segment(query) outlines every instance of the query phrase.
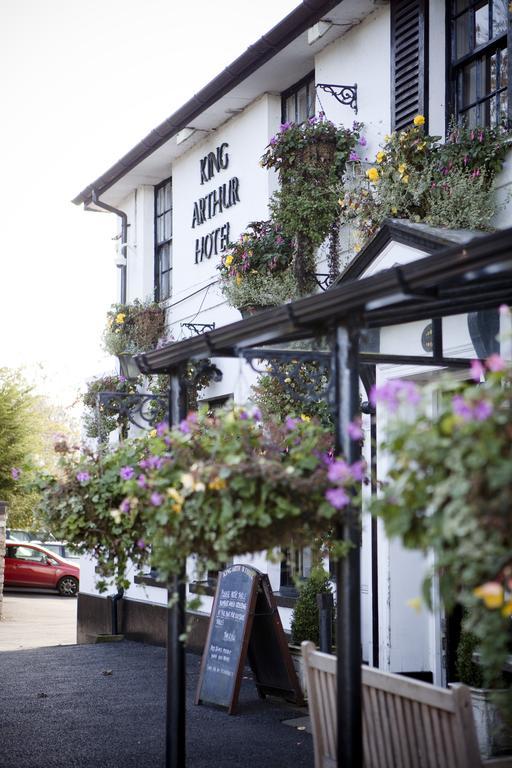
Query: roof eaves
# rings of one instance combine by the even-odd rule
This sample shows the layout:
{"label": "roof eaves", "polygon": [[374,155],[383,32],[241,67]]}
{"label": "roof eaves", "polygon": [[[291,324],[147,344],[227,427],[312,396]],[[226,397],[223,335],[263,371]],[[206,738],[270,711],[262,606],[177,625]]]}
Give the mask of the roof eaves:
{"label": "roof eaves", "polygon": [[92,200],[92,190],[98,197],[102,194],[128,172],[186,126],[192,120],[240,83],[334,7],[343,0],[303,0],[303,2],[244,52],[172,115],[154,129],[134,147],[103,174],[81,191],[72,201],[76,205],[83,203],[87,206]]}

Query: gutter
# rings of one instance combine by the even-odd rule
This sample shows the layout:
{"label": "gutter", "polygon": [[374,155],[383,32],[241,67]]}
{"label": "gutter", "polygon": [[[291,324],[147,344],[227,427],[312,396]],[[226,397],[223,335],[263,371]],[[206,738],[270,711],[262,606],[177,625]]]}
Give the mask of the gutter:
{"label": "gutter", "polygon": [[173,114],[153,130],[99,178],[79,193],[72,201],[76,205],[84,203],[86,208],[92,200],[93,193],[101,195],[132,169],[189,124],[193,120],[243,81],[341,2],[343,0],[303,0],[303,2],[249,48]]}
{"label": "gutter", "polygon": [[127,258],[128,218],[127,214],[123,211],[112,206],[98,199],[95,189],[91,189],[91,202],[98,207],[115,214],[121,218],[121,253],[125,262],[117,266],[121,271],[120,303],[125,305],[127,296]]}

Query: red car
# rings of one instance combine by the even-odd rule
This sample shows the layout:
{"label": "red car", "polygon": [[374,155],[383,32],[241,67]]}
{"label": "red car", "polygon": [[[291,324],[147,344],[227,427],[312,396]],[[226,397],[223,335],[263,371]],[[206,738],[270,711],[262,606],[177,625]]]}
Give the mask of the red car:
{"label": "red car", "polygon": [[39,545],[9,540],[6,544],[4,582],[5,587],[15,587],[56,589],[62,596],[74,596],[78,593],[79,585],[79,567],[72,564],[63,558]]}

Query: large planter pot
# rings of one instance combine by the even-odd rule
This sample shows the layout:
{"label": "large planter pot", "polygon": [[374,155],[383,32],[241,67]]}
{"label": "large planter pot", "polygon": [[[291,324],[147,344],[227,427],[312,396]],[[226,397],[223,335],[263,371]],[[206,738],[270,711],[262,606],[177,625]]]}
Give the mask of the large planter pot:
{"label": "large planter pot", "polygon": [[273,307],[268,306],[263,306],[249,305],[251,306],[240,307],[238,308],[241,314],[243,319],[247,319],[247,318],[265,311]]}
{"label": "large planter pot", "polygon": [[511,696],[511,690],[494,690],[470,688],[475,723],[480,752],[483,758],[487,758],[507,754],[512,754],[512,727],[504,723],[500,715],[498,707],[501,698],[505,702],[506,698]]}

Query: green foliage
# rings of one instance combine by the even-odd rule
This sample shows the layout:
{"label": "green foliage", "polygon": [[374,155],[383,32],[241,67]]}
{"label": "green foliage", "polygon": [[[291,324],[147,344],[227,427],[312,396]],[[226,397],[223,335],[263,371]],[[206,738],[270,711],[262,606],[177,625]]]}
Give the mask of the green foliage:
{"label": "green foliage", "polygon": [[105,351],[113,355],[119,355],[125,353],[133,355],[154,349],[166,337],[165,320],[165,309],[158,304],[150,300],[143,301],[136,300],[131,304],[113,304],[107,315],[107,322],[103,338]]}
{"label": "green foliage", "polygon": [[[411,382],[390,382],[377,393],[377,398],[386,401],[394,410],[400,405],[400,393],[414,405],[414,416],[410,413],[411,418],[397,418],[390,424],[383,448],[391,456],[388,478],[379,497],[372,501],[373,509],[384,521],[388,535],[400,537],[406,547],[434,551],[441,594],[448,611],[457,601],[471,611],[465,627],[477,637],[485,687],[498,687],[507,651],[507,640],[512,610],[512,401],[511,372],[496,354],[487,360],[486,381],[477,385],[467,384],[461,393],[461,383],[448,376],[433,386],[441,403],[435,419],[429,415],[428,406],[434,395],[431,388],[426,388],[425,407],[418,407],[420,395]],[[430,580],[426,580],[424,592],[427,603],[430,598]],[[473,376],[479,381],[481,370],[479,365],[474,364]]]}
{"label": "green foliage", "polygon": [[387,217],[403,218],[449,228],[489,229],[491,219],[498,209],[493,186],[495,175],[501,171],[510,143],[510,134],[501,128],[470,129],[452,124],[445,143],[439,143],[440,137],[424,134],[424,118],[419,115],[410,127],[387,136],[384,144],[377,154],[375,166],[368,170],[365,177],[360,176],[354,188],[347,189],[341,201],[343,221],[354,223],[363,242],[372,237]]}
{"label": "green foliage", "polygon": [[[456,667],[457,679],[461,682],[469,686],[476,688],[481,688],[483,684],[483,679],[481,667],[473,660],[473,655],[478,646],[478,639],[470,632],[463,628],[461,633],[456,656]],[[468,614],[466,613],[466,619]]]}
{"label": "green foliage", "polygon": [[[210,416],[205,410],[192,414],[171,432],[165,424],[158,424],[154,435],[126,442],[97,456],[87,452],[81,454],[71,451],[65,443],[60,444],[61,466],[59,476],[38,475],[33,484],[42,494],[45,519],[54,532],[81,549],[91,551],[97,559],[103,587],[105,578],[115,578],[117,585],[126,586],[126,568],[129,560],[140,566],[147,558],[147,547],[151,546],[151,560],[165,580],[179,572],[187,556],[196,553],[206,569],[217,568],[231,557],[251,551],[274,548],[292,540],[298,546],[307,545],[331,534],[333,520],[347,504],[343,487],[353,488],[355,479],[342,460],[329,464],[330,434],[320,424],[290,418],[283,424],[268,423],[263,427],[256,409],[252,414],[239,407]],[[347,551],[343,542],[329,541],[334,555]],[[343,471],[331,478],[331,466],[338,470],[343,464]],[[328,494],[339,494],[332,500]]]}
{"label": "green foliage", "polygon": [[129,560],[139,567],[148,559],[149,554],[144,540],[145,526],[143,516],[136,506],[119,509],[124,499],[123,481],[121,470],[128,466],[136,467],[144,451],[145,439],[134,441],[128,441],[98,455],[88,451],[82,452],[72,448],[64,440],[57,443],[55,448],[60,456],[59,472],[56,476],[38,472],[33,478],[32,487],[41,493],[40,507],[42,518],[54,535],[73,544],[76,549],[82,552],[90,552],[97,560],[97,566],[100,577],[98,587],[101,592],[107,589],[106,580],[114,579],[117,586],[129,587],[126,575]]}
{"label": "green foliage", "polygon": [[318,363],[305,361],[298,365],[296,361],[288,362],[281,362],[273,361],[268,374],[262,374],[259,378],[257,384],[252,387],[251,399],[261,410],[264,420],[273,418],[283,423],[287,416],[318,419],[324,426],[328,427],[332,426],[332,418],[329,407],[324,395],[328,381],[328,375],[320,372]]}
{"label": "green foliage", "polygon": [[233,279],[222,279],[221,284],[221,289],[229,304],[237,308],[242,309],[253,307],[260,307],[279,306],[292,300],[298,296],[296,283],[292,269],[290,268],[276,273],[249,273],[245,276],[240,276]]}
{"label": "green foliage", "polygon": [[113,392],[123,394],[136,394],[138,385],[142,382],[142,376],[134,381],[127,381],[124,376],[113,374],[92,379],[87,384],[87,388],[82,398],[85,408],[83,420],[86,435],[90,438],[97,438],[105,442],[109,434],[118,429],[126,431],[128,424],[127,417],[121,413],[119,403],[114,400],[108,403],[99,404],[99,392]]}
{"label": "green foliage", "polygon": [[291,626],[291,632],[292,642],[297,645],[306,640],[319,644],[319,612],[316,600],[317,594],[328,594],[332,593],[329,574],[320,566],[312,569],[309,577],[300,585],[298,597],[295,606]]}

